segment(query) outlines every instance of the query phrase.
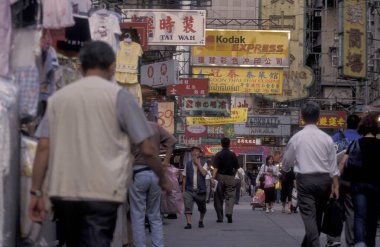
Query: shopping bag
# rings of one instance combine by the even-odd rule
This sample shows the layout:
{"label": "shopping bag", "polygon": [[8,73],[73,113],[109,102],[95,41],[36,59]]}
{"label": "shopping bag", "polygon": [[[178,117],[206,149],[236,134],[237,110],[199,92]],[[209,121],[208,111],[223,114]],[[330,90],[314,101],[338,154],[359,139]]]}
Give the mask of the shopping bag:
{"label": "shopping bag", "polygon": [[330,198],[326,206],[326,208],[323,216],[321,233],[322,232],[332,237],[340,236],[343,228],[344,215],[344,211],[341,205],[342,204],[339,204],[335,198]]}
{"label": "shopping bag", "polygon": [[265,175],[265,181],[264,188],[270,188],[275,186],[274,182],[274,178],[273,177],[269,175]]}
{"label": "shopping bag", "polygon": [[166,170],[168,180],[169,180],[172,185],[172,189],[171,193],[163,192],[162,191],[161,200],[161,213],[166,214],[174,214],[178,213],[182,214],[184,210],[184,204],[183,195],[181,191],[177,177],[178,169],[174,167],[168,167]]}

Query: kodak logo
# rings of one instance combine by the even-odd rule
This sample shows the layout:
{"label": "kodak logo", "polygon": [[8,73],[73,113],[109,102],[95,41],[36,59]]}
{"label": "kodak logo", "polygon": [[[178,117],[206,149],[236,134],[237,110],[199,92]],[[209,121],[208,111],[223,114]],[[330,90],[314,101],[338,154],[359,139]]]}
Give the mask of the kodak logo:
{"label": "kodak logo", "polygon": [[216,42],[219,43],[237,43],[244,44],[245,42],[245,37],[241,36],[235,36],[225,37],[221,35],[217,35],[219,36],[216,36]]}

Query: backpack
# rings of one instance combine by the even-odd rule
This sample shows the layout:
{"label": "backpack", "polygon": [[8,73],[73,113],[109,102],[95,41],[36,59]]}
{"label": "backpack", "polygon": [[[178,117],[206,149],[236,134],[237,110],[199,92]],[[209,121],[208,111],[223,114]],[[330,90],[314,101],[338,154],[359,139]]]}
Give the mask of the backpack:
{"label": "backpack", "polygon": [[360,147],[359,140],[355,140],[357,141],[352,142],[348,149],[348,154],[349,156],[347,161],[345,167],[343,175],[344,175],[344,179],[348,181],[354,181],[355,179],[361,171],[363,167],[362,153]]}
{"label": "backpack", "polygon": [[339,138],[336,143],[335,141],[336,148],[336,152],[338,153],[346,149],[349,145],[350,144],[345,135],[343,131],[339,131]]}

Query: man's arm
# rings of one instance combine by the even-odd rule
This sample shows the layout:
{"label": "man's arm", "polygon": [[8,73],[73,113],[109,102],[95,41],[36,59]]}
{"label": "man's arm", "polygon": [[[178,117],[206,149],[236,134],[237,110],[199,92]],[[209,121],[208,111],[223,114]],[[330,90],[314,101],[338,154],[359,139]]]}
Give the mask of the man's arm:
{"label": "man's arm", "polygon": [[175,143],[177,142],[176,138],[167,131],[161,126],[159,126],[160,138],[160,142],[166,149],[166,151],[164,159],[162,163],[164,167],[168,167],[169,166],[171,154],[173,153]]}
{"label": "man's arm", "polygon": [[294,164],[296,157],[295,152],[295,148],[292,142],[292,140],[290,140],[285,150],[285,152],[282,159],[282,168],[284,172],[289,172],[294,165]]}
{"label": "man's arm", "polygon": [[31,199],[29,205],[28,213],[31,220],[35,222],[43,222],[45,217],[45,210],[43,198],[39,193],[41,193],[42,185],[45,178],[46,172],[48,167],[49,149],[49,138],[40,138],[38,142],[37,150],[36,155],[33,166],[32,181],[31,194],[32,192]]}
{"label": "man's arm", "polygon": [[153,170],[158,177],[159,179],[159,183],[162,189],[167,190],[165,191],[170,192],[172,188],[170,183],[167,179],[159,157],[158,149],[157,148],[149,138],[147,138],[139,145],[142,153],[144,156],[148,166]]}
{"label": "man's arm", "polygon": [[207,171],[203,166],[201,162],[201,160],[202,159],[198,158],[195,160],[195,164],[196,164],[199,171],[202,175],[204,177],[206,176],[207,172]]}
{"label": "man's arm", "polygon": [[348,154],[344,154],[344,155],[340,162],[338,166],[338,168],[341,174],[343,172],[345,167],[346,161],[347,161],[349,156]]}

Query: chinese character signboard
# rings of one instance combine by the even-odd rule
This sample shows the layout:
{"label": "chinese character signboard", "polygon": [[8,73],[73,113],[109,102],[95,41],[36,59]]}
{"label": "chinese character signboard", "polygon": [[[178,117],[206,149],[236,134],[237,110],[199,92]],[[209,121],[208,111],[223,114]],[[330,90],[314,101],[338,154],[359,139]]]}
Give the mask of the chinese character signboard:
{"label": "chinese character signboard", "polygon": [[181,100],[182,104],[180,112],[181,112],[181,115],[194,116],[201,116],[222,117],[229,117],[231,108],[230,105],[230,97],[216,98],[192,98],[186,97]]}
{"label": "chinese character signboard", "polygon": [[203,125],[187,125],[185,131],[185,137],[207,137],[207,126]]}
{"label": "chinese character signboard", "polygon": [[141,85],[145,85],[157,88],[160,87],[164,87],[170,85],[177,84],[179,76],[179,64],[177,60],[170,60],[168,61],[155,63],[141,66]]}
{"label": "chinese character signboard", "polygon": [[283,91],[279,94],[273,95],[265,95],[266,98],[276,101],[285,102],[309,97],[309,89],[313,82],[313,72],[306,64],[305,57],[305,31],[308,27],[305,24],[306,17],[305,16],[308,10],[308,1],[282,0],[261,0],[259,10],[261,18],[269,20],[269,29],[276,30],[290,30],[289,59],[289,67],[284,69]]}
{"label": "chinese character signboard", "polygon": [[290,31],[284,31],[250,30],[223,30],[206,30],[206,46],[196,46],[192,47],[192,64],[198,66],[226,66],[233,67],[237,66],[248,67],[289,67],[289,47]]}
{"label": "chinese character signboard", "polygon": [[158,124],[160,125],[169,132],[169,133],[174,134],[174,102],[158,102]]}
{"label": "chinese character signboard", "polygon": [[344,0],[343,3],[343,49],[342,54],[343,76],[355,78],[366,78],[367,64],[366,54],[367,30],[366,28],[367,24],[367,1],[349,0]]}
{"label": "chinese character signboard", "polygon": [[235,135],[246,135],[267,136],[290,136],[291,132],[291,125],[279,125],[275,126],[257,127],[247,127],[246,124],[236,124],[235,123],[234,128]]}
{"label": "chinese character signboard", "polygon": [[155,9],[126,9],[122,12],[127,16],[123,16],[133,22],[144,22],[148,24],[148,41],[149,45],[185,45],[189,46],[198,45],[205,45],[205,40],[206,10],[177,10]]}
{"label": "chinese character signboard", "polygon": [[251,112],[253,108],[254,103],[253,101],[253,97],[248,94],[245,96],[232,96],[231,99],[231,107],[239,107],[248,108],[248,112]]}
{"label": "chinese character signboard", "polygon": [[147,27],[147,23],[121,23],[120,25],[122,33],[131,31],[130,30],[130,29],[134,29],[138,32],[137,33],[139,39],[139,43],[144,51],[146,51],[148,48],[148,44]]}
{"label": "chinese character signboard", "polygon": [[186,78],[180,78],[179,80],[179,84],[173,85],[168,86],[166,89],[166,95],[169,96],[181,95],[182,96],[204,96],[208,95],[208,79]]}
{"label": "chinese character signboard", "polygon": [[[317,125],[319,128],[346,128],[346,112],[342,111],[321,111],[320,113],[320,117],[318,122]],[[300,126],[305,126],[305,123],[301,115],[300,120]]]}
{"label": "chinese character signboard", "polygon": [[209,93],[250,93],[273,94],[280,94],[282,91],[283,73],[282,69],[253,68],[237,68],[205,67],[193,67],[193,74],[194,74],[201,78],[209,77]]}
{"label": "chinese character signboard", "polygon": [[261,142],[260,138],[243,137],[238,137],[236,140],[237,145],[248,146],[256,145],[260,145],[261,143]]}
{"label": "chinese character signboard", "polygon": [[231,108],[231,115],[232,116],[223,118],[224,117],[186,117],[186,124],[189,125],[219,125],[231,123],[245,123],[247,120],[247,115],[248,109],[246,108]]}
{"label": "chinese character signboard", "polygon": [[291,118],[290,116],[286,116],[278,115],[279,116],[273,115],[253,115],[255,116],[249,115],[247,121],[246,126],[249,127],[255,127],[272,128],[276,128],[280,125],[290,125],[291,123]]}
{"label": "chinese character signboard", "polygon": [[[210,138],[215,138],[219,139],[225,137],[225,131],[226,133],[225,125],[209,125],[207,129],[207,137]],[[219,142],[221,141],[219,140],[218,140]]]}

